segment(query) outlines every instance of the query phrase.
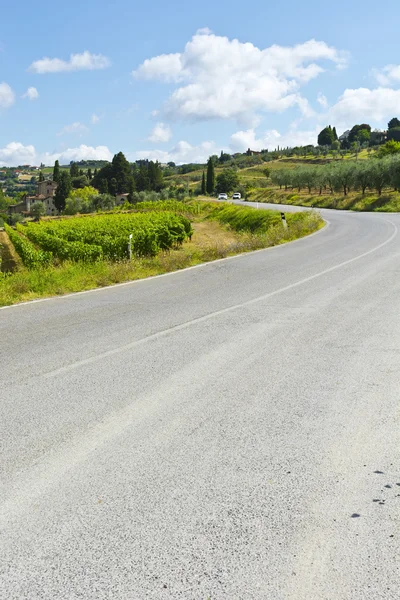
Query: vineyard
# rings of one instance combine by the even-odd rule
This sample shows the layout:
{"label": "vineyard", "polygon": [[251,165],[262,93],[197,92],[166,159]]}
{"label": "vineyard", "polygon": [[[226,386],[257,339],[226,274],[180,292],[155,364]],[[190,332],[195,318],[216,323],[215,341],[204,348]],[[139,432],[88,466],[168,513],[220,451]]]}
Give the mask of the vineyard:
{"label": "vineyard", "polygon": [[[6,225],[6,230],[25,267],[32,268],[58,261],[92,262],[104,259],[115,261],[129,257],[128,244],[131,236],[131,250],[133,257],[156,256],[162,250],[167,250],[180,245],[193,234],[191,224],[188,218],[171,211],[172,206],[159,206],[156,211],[153,203],[152,212],[140,212],[125,214],[113,214],[48,221],[43,221],[39,223],[29,222],[24,225],[18,223],[17,231]],[[143,207],[144,211],[149,211],[151,207]]]}

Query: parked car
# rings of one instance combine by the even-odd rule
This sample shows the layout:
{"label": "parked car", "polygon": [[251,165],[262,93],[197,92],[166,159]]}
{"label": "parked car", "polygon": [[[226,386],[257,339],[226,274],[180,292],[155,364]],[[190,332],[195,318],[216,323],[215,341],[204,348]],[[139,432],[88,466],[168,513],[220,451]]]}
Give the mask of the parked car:
{"label": "parked car", "polygon": [[228,197],[226,193],[221,193],[218,195],[218,199],[221,200],[228,200]]}
{"label": "parked car", "polygon": [[241,194],[239,193],[234,193],[232,198],[234,199],[232,200],[241,200]]}

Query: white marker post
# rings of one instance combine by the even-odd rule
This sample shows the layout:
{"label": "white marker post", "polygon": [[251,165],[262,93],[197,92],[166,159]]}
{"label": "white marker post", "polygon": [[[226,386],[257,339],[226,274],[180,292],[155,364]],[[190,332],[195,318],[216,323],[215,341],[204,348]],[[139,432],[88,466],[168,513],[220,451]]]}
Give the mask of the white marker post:
{"label": "white marker post", "polygon": [[286,219],[285,214],[284,212],[281,212],[282,223],[285,228],[287,228],[288,227]]}
{"label": "white marker post", "polygon": [[128,249],[129,259],[132,260],[132,240],[133,234],[130,234],[129,236]]}

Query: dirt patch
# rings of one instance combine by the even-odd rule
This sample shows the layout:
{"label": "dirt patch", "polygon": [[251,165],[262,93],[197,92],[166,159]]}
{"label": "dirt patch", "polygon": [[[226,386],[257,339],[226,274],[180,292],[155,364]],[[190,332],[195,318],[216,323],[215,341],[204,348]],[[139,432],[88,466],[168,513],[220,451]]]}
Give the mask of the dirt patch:
{"label": "dirt patch", "polygon": [[221,245],[230,245],[238,240],[238,235],[234,232],[228,230],[215,221],[203,221],[201,222],[195,222],[192,224],[194,231],[191,243],[197,247],[212,246],[216,244]]}
{"label": "dirt patch", "polygon": [[0,231],[0,243],[1,265],[1,272],[13,272],[21,262],[13,246],[10,241],[8,236],[5,231]]}

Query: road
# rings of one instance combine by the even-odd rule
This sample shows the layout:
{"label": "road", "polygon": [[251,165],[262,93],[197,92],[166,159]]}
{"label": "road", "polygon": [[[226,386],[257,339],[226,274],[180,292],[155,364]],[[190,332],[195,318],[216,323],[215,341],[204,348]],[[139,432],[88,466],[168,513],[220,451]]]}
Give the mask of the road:
{"label": "road", "polygon": [[363,214],[322,211],[329,225],[317,234],[296,242],[140,282],[0,310],[1,360],[0,384],[1,474],[0,513],[0,597],[6,599],[210,599],[325,600],[398,599],[399,574],[400,438],[399,419],[400,333],[400,215]]}

